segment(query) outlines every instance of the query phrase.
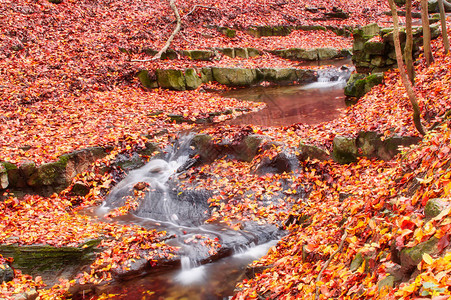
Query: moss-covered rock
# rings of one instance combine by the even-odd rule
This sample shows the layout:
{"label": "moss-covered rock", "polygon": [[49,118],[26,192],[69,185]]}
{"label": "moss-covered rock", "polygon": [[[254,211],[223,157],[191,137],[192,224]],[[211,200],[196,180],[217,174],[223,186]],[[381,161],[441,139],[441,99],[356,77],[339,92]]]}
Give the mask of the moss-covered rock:
{"label": "moss-covered rock", "polygon": [[333,149],[332,158],[337,162],[341,164],[345,164],[353,162],[357,160],[358,149],[356,145],[356,139],[343,136],[336,136],[333,141]]}
{"label": "moss-covered rock", "polygon": [[337,49],[333,48],[318,48],[317,50],[318,56],[318,60],[329,60],[337,57],[341,54],[340,53]]}
{"label": "moss-covered rock", "polygon": [[432,256],[438,252],[438,239],[435,237],[433,237],[428,240],[413,247],[409,248],[405,248],[401,251],[400,256],[401,266],[405,271],[406,273],[413,272],[416,268],[418,264],[422,261],[423,254],[428,254]]}
{"label": "moss-covered rock", "polygon": [[224,35],[230,38],[235,38],[236,36],[236,30],[226,27],[218,27],[218,31]]}
{"label": "moss-covered rock", "polygon": [[249,56],[248,53],[247,48],[235,48],[235,57],[246,58],[246,59],[250,57]]}
{"label": "moss-covered rock", "polygon": [[307,69],[296,69],[296,71],[297,81],[300,83],[309,83],[313,82],[317,80],[318,76],[317,72],[315,70]]}
{"label": "moss-covered rock", "polygon": [[296,69],[292,68],[263,68],[259,70],[262,72],[263,80],[276,83],[283,83],[292,82],[297,80]]}
{"label": "moss-covered rock", "polygon": [[277,25],[275,26],[255,26],[247,28],[246,31],[249,35],[256,37],[278,36],[286,36],[290,34],[294,28],[294,27],[290,26],[286,26],[282,25],[278,26]]}
{"label": "moss-covered rock", "polygon": [[147,70],[141,70],[137,72],[136,76],[144,87],[151,89],[158,88],[158,84],[155,72],[150,72]]}
{"label": "moss-covered rock", "polygon": [[207,83],[212,81],[214,80],[213,75],[211,68],[207,67],[203,67],[205,68],[202,68],[200,74],[201,72],[201,79],[203,83]]}
{"label": "moss-covered rock", "polygon": [[193,90],[197,88],[202,84],[202,80],[194,69],[186,69],[185,72],[186,89],[191,90]]}
{"label": "moss-covered rock", "polygon": [[353,97],[358,98],[362,97],[365,93],[365,77],[367,77],[363,74],[356,73],[352,74],[347,82],[346,86],[344,90],[344,94],[349,97]]}
{"label": "moss-covered rock", "polygon": [[305,144],[304,142],[300,142],[299,147],[299,153],[298,158],[301,160],[313,159],[324,160],[329,160],[330,158],[329,154],[324,150],[318,147],[313,145]]}
{"label": "moss-covered rock", "polygon": [[184,74],[182,70],[168,69],[157,69],[156,72],[158,84],[161,87],[179,91],[182,91],[186,89],[186,83]]}
{"label": "moss-covered rock", "polygon": [[391,275],[389,275],[387,276],[378,282],[378,290],[380,293],[385,292],[393,288],[395,283],[395,276]]}
{"label": "moss-covered rock", "polygon": [[448,202],[442,199],[438,198],[433,198],[435,199],[430,199],[426,204],[424,208],[424,215],[426,219],[430,219],[435,217],[437,216],[450,205],[449,204]]}
{"label": "moss-covered rock", "polygon": [[253,158],[257,155],[260,148],[260,147],[265,140],[270,140],[270,138],[266,136],[262,135],[248,135],[243,139],[238,147],[235,152],[236,152],[237,158],[240,160],[249,162],[253,160]]}
{"label": "moss-covered rock", "polygon": [[229,56],[227,57],[235,58],[235,48],[229,48],[225,47],[227,48],[216,48],[217,50],[218,51],[224,55]]}
{"label": "moss-covered rock", "polygon": [[14,279],[14,271],[8,264],[4,263],[5,264],[0,264],[0,283],[6,282],[10,281]]}
{"label": "moss-covered rock", "polygon": [[1,164],[0,162],[0,189],[6,189],[9,185],[8,174],[6,169],[2,162]]}
{"label": "moss-covered rock", "polygon": [[35,173],[32,174],[27,180],[27,185],[34,187],[49,186],[53,186],[58,187],[67,186],[68,183],[65,170],[66,169],[67,161],[63,159],[64,160],[60,160],[53,162],[43,164],[38,167]]}
{"label": "moss-covered rock", "polygon": [[248,57],[256,57],[261,55],[261,51],[255,48],[247,48]]}
{"label": "moss-covered rock", "polygon": [[364,47],[363,49],[366,53],[371,54],[381,55],[385,54],[386,48],[386,44],[382,42],[376,42],[368,41],[364,43]]}
{"label": "moss-covered rock", "polygon": [[222,84],[230,86],[248,86],[258,83],[259,79],[256,69],[236,68],[226,68],[212,67],[213,76],[214,80]]}
{"label": "moss-covered rock", "polygon": [[188,57],[193,60],[197,60],[206,61],[212,60],[214,57],[215,56],[213,51],[207,50],[185,50],[181,52],[184,56]]}
{"label": "moss-covered rock", "polygon": [[78,264],[90,261],[94,258],[95,248],[101,242],[100,238],[95,240],[91,240],[77,247],[57,247],[46,245],[25,245],[21,246],[17,245],[0,245],[0,254],[6,257],[14,257],[13,267],[25,270],[57,270],[69,264],[69,265]]}

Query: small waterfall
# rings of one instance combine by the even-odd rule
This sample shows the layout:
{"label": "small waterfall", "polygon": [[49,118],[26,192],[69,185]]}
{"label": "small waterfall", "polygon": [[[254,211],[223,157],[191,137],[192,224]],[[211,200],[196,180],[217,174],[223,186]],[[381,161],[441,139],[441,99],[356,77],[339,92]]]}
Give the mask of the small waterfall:
{"label": "small waterfall", "polygon": [[305,85],[300,89],[306,90],[310,89],[325,88],[325,89],[330,88],[338,88],[336,87],[344,88],[352,72],[356,68],[352,67],[343,66],[338,68],[331,68],[321,69],[317,71],[318,76],[317,82]]}
{"label": "small waterfall", "polygon": [[196,283],[200,283],[205,280],[206,271],[205,266],[200,266],[198,263],[187,256],[181,256],[181,270],[175,277],[176,281],[183,285],[190,285]]}
{"label": "small waterfall", "polygon": [[[178,188],[177,176],[178,170],[185,169],[186,165],[192,163],[189,156],[192,155],[191,142],[193,134],[181,138],[172,146],[166,149],[166,153],[159,158],[152,159],[151,161],[141,168],[130,172],[116,187],[114,187],[104,202],[103,208],[114,208],[124,206],[131,198],[139,203],[133,213],[137,216],[146,218],[161,222],[168,222],[178,225],[192,226],[201,224],[208,216],[204,213],[209,210],[207,200],[209,196],[208,192],[191,191],[185,191]],[[139,198],[134,195],[137,191],[143,192]]]}

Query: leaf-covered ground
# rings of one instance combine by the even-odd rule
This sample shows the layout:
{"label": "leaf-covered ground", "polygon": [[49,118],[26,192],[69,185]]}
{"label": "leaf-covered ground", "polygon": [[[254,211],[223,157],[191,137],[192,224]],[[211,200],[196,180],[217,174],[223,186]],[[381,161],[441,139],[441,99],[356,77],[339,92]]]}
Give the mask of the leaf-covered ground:
{"label": "leaf-covered ground", "polygon": [[[239,284],[237,298],[312,299],[317,292],[321,298],[368,298],[404,299],[419,297],[446,299],[451,293],[451,267],[449,249],[450,207],[433,220],[426,220],[423,214],[425,202],[433,198],[442,198],[450,204],[450,122],[439,118],[451,109],[451,57],[444,56],[439,39],[434,46],[436,61],[430,68],[425,68],[423,59],[418,60],[416,90],[426,124],[445,121],[419,145],[388,162],[361,159],[357,163],[343,166],[330,162],[306,161],[296,173],[261,176],[254,173],[255,167],[264,156],[275,156],[280,149],[269,149],[248,163],[231,160],[218,160],[206,166],[191,169],[181,179],[184,183],[219,191],[209,201],[214,210],[210,221],[223,223],[237,229],[244,220],[286,225],[290,234],[253,266],[266,266],[266,270],[254,278]],[[119,46],[127,49],[160,48],[173,28],[175,19],[166,1],[64,1],[58,5],[42,0],[2,1],[0,12],[0,161],[20,162],[30,160],[39,163],[53,161],[61,154],[95,145],[111,145],[114,150],[101,162],[107,164],[120,152],[150,140],[164,145],[179,132],[197,126],[171,123],[167,114],[175,113],[194,119],[231,109],[259,109],[263,105],[222,98],[202,91],[178,92],[163,90],[143,91],[134,76],[139,67],[174,67],[201,66],[205,64],[182,59],[162,62],[132,63],[129,56],[119,51]],[[14,281],[1,284],[1,297],[7,298],[35,287],[42,299],[64,298],[75,283],[103,283],[111,281],[112,271],[126,268],[132,259],[173,258],[178,250],[165,244],[166,233],[131,225],[101,222],[78,213],[76,208],[99,204],[114,182],[113,174],[100,174],[95,164],[89,170],[73,180],[85,182],[92,189],[86,197],[75,197],[67,190],[49,197],[27,195],[19,199],[12,195],[0,204],[0,244],[77,246],[90,239],[107,238],[100,246],[102,250],[87,271],[78,275],[75,281],[64,281],[48,290],[40,277],[32,278],[17,271]],[[209,47],[251,47],[269,49],[327,47],[349,48],[352,40],[327,31],[295,31],[287,37],[253,38],[238,29],[236,38],[227,38],[207,25],[243,28],[262,25],[316,25],[353,26],[376,22],[385,26],[390,19],[382,13],[389,9],[384,1],[276,1],[205,1],[178,1],[184,27],[172,46],[176,49],[205,49]],[[384,134],[415,135],[409,103],[396,71],[385,74],[385,83],[375,88],[337,120],[317,125],[296,124],[282,128],[244,128],[247,133],[265,134],[293,148],[304,140],[329,149],[336,134],[354,136],[361,130],[377,131]],[[425,256],[413,276],[389,290],[378,291],[378,283],[395,267],[392,257],[404,247],[411,247],[433,236],[440,240],[441,255]],[[268,55],[252,59],[222,58],[218,66],[295,66],[295,63]],[[242,127],[220,126],[203,130],[221,139],[234,137],[244,132]],[[351,15],[347,20],[320,20],[322,12],[332,12],[333,6]],[[351,271],[351,265],[359,252],[366,261]],[[319,13],[306,10],[317,7]],[[321,271],[330,257],[330,263]],[[315,282],[321,272],[319,284]]]}

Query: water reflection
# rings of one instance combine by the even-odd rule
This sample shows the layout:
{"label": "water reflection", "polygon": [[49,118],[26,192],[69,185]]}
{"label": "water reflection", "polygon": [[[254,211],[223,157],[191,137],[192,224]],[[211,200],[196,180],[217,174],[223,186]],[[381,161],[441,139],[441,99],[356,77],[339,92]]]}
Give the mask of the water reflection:
{"label": "water reflection", "polygon": [[328,82],[316,82],[302,86],[262,87],[239,89],[222,93],[223,96],[249,101],[264,102],[268,105],[266,108],[258,112],[243,115],[233,120],[228,121],[229,124],[238,125],[247,124],[265,126],[287,126],[300,122],[312,125],[327,121],[330,121],[340,116],[340,115],[346,107],[345,103],[344,88],[345,82],[341,81],[330,81]]}

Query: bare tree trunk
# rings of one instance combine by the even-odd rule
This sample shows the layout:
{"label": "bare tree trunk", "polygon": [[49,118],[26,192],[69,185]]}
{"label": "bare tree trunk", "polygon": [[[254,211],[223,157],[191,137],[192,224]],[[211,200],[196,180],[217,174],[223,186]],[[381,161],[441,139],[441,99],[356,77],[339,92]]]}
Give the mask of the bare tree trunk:
{"label": "bare tree trunk", "polygon": [[439,7],[440,13],[441,25],[443,41],[444,46],[445,54],[448,54],[449,52],[449,48],[450,48],[448,36],[447,32],[446,21],[445,11],[444,4],[443,0],[438,0]]}
{"label": "bare tree trunk", "polygon": [[413,64],[413,53],[412,55],[413,49],[413,45],[412,22],[412,0],[406,0],[406,43],[404,51],[404,59],[406,64],[407,72],[410,81],[414,86],[415,76],[415,72]]}
{"label": "bare tree trunk", "polygon": [[431,37],[429,20],[428,9],[428,0],[421,0],[421,12],[422,20],[423,34],[423,38],[424,54],[426,61],[426,65],[429,67],[433,60],[433,58],[431,48]]}
{"label": "bare tree trunk", "polygon": [[172,41],[179,31],[180,31],[181,27],[181,18],[178,10],[175,4],[175,0],[170,0],[169,4],[172,10],[173,10],[176,17],[177,23],[175,28],[173,32],[166,42],[165,46],[152,58],[154,59],[160,59],[162,54],[167,51]]}
{"label": "bare tree trunk", "polygon": [[168,39],[165,44],[155,56],[150,59],[138,60],[130,60],[133,62],[143,62],[155,60],[160,59],[162,54],[167,51],[175,36],[177,35],[181,28],[181,18],[178,10],[176,5],[175,4],[175,0],[169,0],[169,4],[174,13],[176,17],[176,26],[170,37]]}
{"label": "bare tree trunk", "polygon": [[420,110],[416,96],[414,92],[411,84],[407,77],[402,57],[402,53],[401,48],[399,36],[399,21],[395,4],[393,0],[388,0],[392,13],[393,20],[394,26],[394,33],[393,31],[395,49],[397,62],[402,82],[406,90],[407,94],[412,106],[413,112],[413,118],[414,124],[416,128],[421,135],[425,135],[424,129],[421,123],[421,115]]}

